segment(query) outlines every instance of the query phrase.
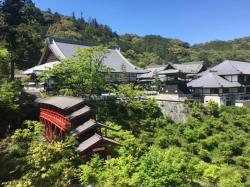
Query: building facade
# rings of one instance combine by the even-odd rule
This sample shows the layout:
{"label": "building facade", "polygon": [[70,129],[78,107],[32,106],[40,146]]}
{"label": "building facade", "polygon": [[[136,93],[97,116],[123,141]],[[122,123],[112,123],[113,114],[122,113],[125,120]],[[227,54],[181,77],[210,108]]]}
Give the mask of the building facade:
{"label": "building facade", "polygon": [[158,81],[161,82],[161,87],[160,92],[168,94],[189,94],[189,90],[186,84],[191,80],[195,78],[198,74],[207,69],[203,62],[201,61],[200,61],[198,62],[175,63],[165,65],[149,67],[147,70],[150,72],[143,74],[142,74],[138,76],[138,81],[141,83],[150,83]]}
{"label": "building facade", "polygon": [[215,66],[210,69],[199,74],[197,79],[193,80],[187,84],[191,92],[194,97],[199,99],[206,104],[209,100],[213,100],[220,104],[227,105],[234,105],[245,100],[250,100],[250,63],[246,62],[226,60],[221,63]]}

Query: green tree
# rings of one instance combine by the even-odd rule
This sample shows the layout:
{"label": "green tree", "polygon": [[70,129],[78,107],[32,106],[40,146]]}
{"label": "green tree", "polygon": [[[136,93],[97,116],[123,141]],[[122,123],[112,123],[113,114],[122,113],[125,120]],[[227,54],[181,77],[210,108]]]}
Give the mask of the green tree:
{"label": "green tree", "polygon": [[58,65],[57,65],[43,75],[47,78],[52,78],[55,82],[56,87],[55,87],[57,91],[69,89],[72,92],[74,96],[89,97],[95,94],[99,94],[106,89],[107,82],[106,81],[106,75],[108,78],[109,70],[103,63],[104,60],[108,51],[105,47],[90,47],[88,48],[79,50],[74,57],[65,59]]}
{"label": "green tree", "polygon": [[6,182],[5,183],[6,186],[69,186],[77,172],[77,167],[76,167],[81,159],[79,157],[74,151],[75,147],[75,140],[70,137],[60,141],[56,141],[49,143],[45,141],[41,138],[42,128],[43,125],[37,122],[33,122],[29,121],[26,128],[21,130],[17,130],[12,137],[13,144],[17,145],[16,150],[21,154],[18,156],[22,157],[24,162],[22,168],[22,173],[20,178]]}
{"label": "green tree", "polygon": [[151,149],[147,155],[142,158],[140,165],[138,169],[138,172],[133,175],[133,183],[137,186],[193,186],[192,180],[194,176],[194,170],[195,162],[193,162],[191,155],[183,151],[179,148],[172,147],[164,151],[160,149],[156,148]]}
{"label": "green tree", "polygon": [[43,18],[40,10],[34,6],[31,0],[6,0],[1,2],[0,8],[3,15],[4,21],[5,23],[1,29],[1,37],[5,39],[6,43],[6,46],[11,54],[11,75],[12,81],[14,78],[14,73],[15,63],[20,68],[24,68],[29,67],[35,64],[40,56],[40,51],[36,49],[41,47],[41,28],[40,24],[43,20]]}
{"label": "green tree", "polygon": [[9,67],[10,69],[9,61],[10,55],[8,51],[6,50],[8,49],[0,49],[0,81],[1,79],[5,79],[9,78]]}

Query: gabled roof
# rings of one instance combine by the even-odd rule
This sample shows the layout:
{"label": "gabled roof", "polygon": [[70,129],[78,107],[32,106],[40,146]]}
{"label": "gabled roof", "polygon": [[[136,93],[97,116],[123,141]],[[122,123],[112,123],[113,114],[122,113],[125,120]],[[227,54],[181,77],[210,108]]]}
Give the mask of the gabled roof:
{"label": "gabled roof", "polygon": [[239,87],[242,85],[237,82],[231,82],[217,75],[216,72],[210,72],[205,75],[197,79],[193,80],[186,85],[189,87],[206,88],[219,88],[223,87],[227,88],[234,87]]}
{"label": "gabled roof", "polygon": [[171,65],[173,68],[178,70],[183,73],[196,74],[200,72],[204,66],[204,62],[202,61],[197,61],[193,62],[189,62],[177,64],[178,63],[171,64]]}
{"label": "gabled roof", "polygon": [[211,68],[211,70],[216,71],[218,75],[231,75],[246,74],[250,74],[250,63],[248,62],[236,61],[230,60],[226,60],[221,63]]}
{"label": "gabled roof", "polygon": [[51,97],[42,99],[39,99],[38,102],[42,104],[46,104],[51,105],[64,110],[67,110],[77,105],[84,103],[84,99],[75,97],[65,96],[55,96]]}
{"label": "gabled roof", "polygon": [[[65,58],[72,57],[78,49],[81,49],[93,46],[94,46],[98,45],[93,43],[88,42],[74,41],[72,40],[50,37],[46,40],[49,48],[57,58],[61,60]],[[125,70],[126,72],[137,73],[145,73],[145,71],[135,66],[128,61],[121,53],[119,49],[109,49],[108,53],[103,63],[108,67],[110,68],[112,72],[122,72]],[[39,61],[42,62],[42,60]]]}
{"label": "gabled roof", "polygon": [[102,136],[99,135],[99,134],[95,134],[89,138],[81,143],[79,145],[76,149],[76,152],[79,153],[83,152],[87,150],[98,143],[102,141],[105,143],[115,145],[120,145],[119,143],[109,138]]}

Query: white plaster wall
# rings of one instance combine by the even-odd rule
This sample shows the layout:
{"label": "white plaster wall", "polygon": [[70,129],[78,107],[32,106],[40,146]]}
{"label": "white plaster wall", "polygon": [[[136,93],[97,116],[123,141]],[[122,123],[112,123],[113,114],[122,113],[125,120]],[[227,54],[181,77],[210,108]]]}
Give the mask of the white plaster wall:
{"label": "white plaster wall", "polygon": [[232,81],[238,81],[238,75],[233,75],[232,77]]}

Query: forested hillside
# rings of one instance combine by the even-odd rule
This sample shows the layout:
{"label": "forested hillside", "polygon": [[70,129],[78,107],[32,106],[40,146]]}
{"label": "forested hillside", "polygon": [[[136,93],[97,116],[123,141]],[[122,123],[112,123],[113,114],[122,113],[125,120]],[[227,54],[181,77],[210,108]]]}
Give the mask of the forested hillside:
{"label": "forested hillside", "polygon": [[99,104],[98,120],[119,131],[109,131],[109,136],[122,144],[116,151],[116,157],[109,160],[102,160],[96,155],[89,162],[85,162],[78,154],[74,154],[75,142],[71,136],[62,140],[49,143],[41,139],[42,124],[38,122],[27,121],[22,129],[18,129],[10,136],[0,141],[0,163],[4,172],[0,172],[0,183],[3,182],[7,186],[103,186],[107,187],[116,186],[141,186],[156,187],[166,186],[227,187],[242,187],[250,185],[250,133],[249,123],[250,117],[250,110],[246,108],[234,107],[223,107],[219,108],[217,104],[211,102],[206,108],[196,103],[190,104],[192,111],[186,124],[172,122],[168,117],[159,114],[155,100],[140,100],[134,97],[139,92],[131,89],[132,85],[122,85],[118,87],[118,91],[128,98],[118,103],[113,100]]}
{"label": "forested hillside", "polygon": [[[44,41],[47,36],[53,36],[78,40],[95,42],[109,46],[119,45],[126,57],[130,59],[133,63],[142,67],[153,64],[165,64],[171,62],[184,62],[198,60],[203,60],[210,65],[218,63],[225,59],[229,59],[250,61],[250,39],[249,37],[227,41],[212,41],[207,43],[190,46],[187,42],[177,39],[165,38],[155,35],[150,35],[142,37],[132,34],[119,35],[115,32],[107,25],[99,24],[96,19],[92,19],[86,20],[84,17],[76,18],[73,12],[71,17],[64,16],[57,13],[52,13],[51,10],[43,11],[35,7],[31,0],[20,3],[16,3],[16,7],[21,7],[22,13],[16,15],[15,11],[10,4],[2,3],[0,10],[0,46],[5,47],[9,50],[12,55],[11,59],[16,65],[18,69],[25,69],[35,65],[40,57],[44,45]],[[89,15],[83,15],[86,17]]]}
{"label": "forested hillside", "polygon": [[74,58],[67,59],[54,68],[41,75],[40,79],[55,76],[55,91],[50,93],[43,93],[46,98],[52,95],[65,95],[88,98],[101,93],[114,93],[110,99],[91,103],[95,107],[97,114],[96,119],[107,126],[117,130],[107,132],[107,136],[119,142],[120,146],[114,150],[115,157],[105,161],[94,154],[90,161],[75,153],[77,143],[75,137],[68,135],[48,143],[42,135],[44,131],[44,125],[38,121],[38,108],[33,96],[24,91],[21,80],[10,79],[10,64],[18,69],[25,69],[36,64],[41,54],[44,44],[44,39],[48,36],[52,36],[96,42],[109,46],[117,45],[121,46],[124,55],[140,66],[197,60],[204,60],[211,65],[217,63],[226,58],[242,60],[250,60],[250,37],[229,41],[217,41],[191,46],[187,43],[176,39],[169,39],[153,35],[141,37],[132,34],[128,34],[120,36],[114,32],[108,26],[100,24],[94,19],[87,21],[83,18],[68,17],[49,11],[42,11],[34,6],[31,0],[5,0],[1,2],[0,13],[0,162],[0,186],[34,186],[38,187],[63,186],[102,186],[106,187],[121,186],[136,186],[157,187],[165,186],[230,187],[241,187],[250,186],[250,108],[240,107],[219,106],[213,102],[209,102],[206,107],[194,100],[186,100],[185,104],[191,109],[186,123],[177,123],[161,113],[155,100],[147,98],[137,85],[122,83],[118,85],[105,81],[105,75],[99,72],[108,72],[107,67],[98,65],[101,54],[105,57],[107,49],[102,47],[91,47],[78,52]]}

